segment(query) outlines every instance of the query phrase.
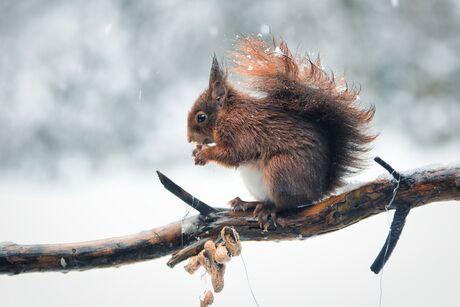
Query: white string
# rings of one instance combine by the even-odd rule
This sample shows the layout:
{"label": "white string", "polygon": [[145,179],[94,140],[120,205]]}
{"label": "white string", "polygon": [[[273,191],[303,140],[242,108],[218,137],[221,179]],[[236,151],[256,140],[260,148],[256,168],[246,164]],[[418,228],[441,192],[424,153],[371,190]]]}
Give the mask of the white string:
{"label": "white string", "polygon": [[[385,204],[385,209],[387,214],[387,218],[390,230],[389,231],[388,238],[388,242],[386,242],[386,246],[385,251],[383,258],[383,261],[385,261],[389,247],[389,241],[391,237],[391,223],[389,210],[394,201],[396,195],[400,185],[401,176],[399,176],[395,188],[393,189],[393,193],[392,197],[390,201],[386,206]],[[379,307],[381,307],[382,303],[383,293],[383,281],[384,265],[381,270],[380,277],[379,286],[380,290],[379,301]],[[393,170],[391,174],[392,176],[395,171]]]}
{"label": "white string", "polygon": [[245,272],[246,277],[248,285],[250,291],[255,304],[256,304],[256,306],[260,307],[253,291],[252,287],[250,283],[249,275],[247,269],[243,256],[242,252],[240,255],[243,265]]}
{"label": "white string", "polygon": [[[247,269],[243,256],[242,252],[240,252],[240,256],[242,261],[245,272],[245,274],[250,292],[256,306],[260,307],[253,291],[252,287],[250,283],[249,275]],[[236,231],[232,226],[233,235],[235,239],[236,240],[237,240],[239,236],[238,235],[236,232]]]}
{"label": "white string", "polygon": [[[397,184],[393,191],[393,193],[392,197],[390,201],[385,207],[386,210],[388,211],[393,203],[397,192],[399,188],[400,184],[401,177],[400,174],[397,180]],[[393,170],[391,174],[392,175],[394,174],[395,170]]]}
{"label": "white string", "polygon": [[[184,221],[188,216],[190,214],[191,208],[186,203],[185,206],[185,212],[183,217],[181,220],[181,248],[184,248]],[[192,195],[192,206],[194,205],[195,199]]]}
{"label": "white string", "polygon": [[208,290],[208,284],[207,273],[205,270],[204,272],[200,278],[200,280],[204,279],[204,289],[203,293],[199,296],[199,299],[200,301],[204,299],[205,297],[205,295]]}

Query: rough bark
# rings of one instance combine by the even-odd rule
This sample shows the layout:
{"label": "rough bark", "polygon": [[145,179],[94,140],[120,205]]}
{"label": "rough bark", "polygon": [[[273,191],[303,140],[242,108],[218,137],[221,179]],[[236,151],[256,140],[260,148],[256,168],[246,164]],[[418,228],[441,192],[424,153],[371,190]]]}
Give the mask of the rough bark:
{"label": "rough bark", "polygon": [[[168,263],[171,267],[200,251],[206,239],[215,239],[223,226],[234,226],[240,235],[242,241],[296,240],[331,232],[344,228],[371,216],[385,211],[385,206],[391,198],[395,183],[393,179],[376,179],[350,191],[337,195],[333,195],[311,206],[301,208],[280,214],[284,227],[270,228],[268,232],[262,232],[256,219],[252,217],[251,212],[233,212],[222,208],[204,215],[198,215],[190,218],[183,222],[179,221],[141,233],[121,237],[78,243],[31,245],[22,245],[6,242],[0,244],[0,274],[15,274],[31,272],[85,270],[96,268],[111,267],[158,258],[166,255],[173,254]],[[396,197],[390,210],[401,204],[410,204],[412,208],[439,201],[460,200],[460,165],[449,167],[429,168],[404,174]],[[187,226],[181,232],[182,225]]]}

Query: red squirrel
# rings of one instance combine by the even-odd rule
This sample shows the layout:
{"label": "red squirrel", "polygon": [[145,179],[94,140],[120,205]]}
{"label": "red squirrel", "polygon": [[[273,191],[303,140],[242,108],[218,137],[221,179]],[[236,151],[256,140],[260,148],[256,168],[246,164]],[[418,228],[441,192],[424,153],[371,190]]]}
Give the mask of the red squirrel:
{"label": "red squirrel", "polygon": [[210,75],[209,86],[198,98],[188,114],[188,141],[197,143],[193,153],[196,165],[203,165],[212,162],[239,170],[249,191],[257,201],[246,202],[236,197],[228,203],[235,210],[253,209],[261,227],[267,230],[270,218],[276,227],[276,213],[303,205],[308,205],[342,185],[344,176],[363,168],[364,160],[362,153],[368,150],[368,144],[377,137],[365,131],[375,112],[375,107],[363,108],[358,104],[358,91],[349,88],[343,79],[336,84],[333,74],[329,74],[322,69],[319,58],[314,62],[307,56],[301,58],[293,56],[285,42],[269,44],[260,38],[245,37],[238,41],[236,50],[232,54],[235,74],[245,78],[247,91],[240,90],[229,82],[227,72],[220,66],[214,54]]}

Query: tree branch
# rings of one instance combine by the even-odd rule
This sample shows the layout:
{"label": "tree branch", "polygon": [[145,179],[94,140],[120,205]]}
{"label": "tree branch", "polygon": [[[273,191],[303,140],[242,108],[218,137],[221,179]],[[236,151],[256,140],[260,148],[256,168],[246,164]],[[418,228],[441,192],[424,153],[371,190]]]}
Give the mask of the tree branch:
{"label": "tree branch", "polygon": [[[311,206],[300,208],[280,214],[286,227],[278,227],[263,233],[259,228],[257,221],[250,212],[234,212],[222,209],[207,214],[205,218],[199,215],[158,228],[132,235],[101,240],[79,243],[33,245],[20,245],[6,242],[0,244],[0,274],[16,274],[28,272],[86,270],[96,268],[111,267],[158,258],[166,255],[174,254],[167,264],[172,267],[178,263],[199,252],[206,239],[216,239],[223,226],[234,226],[240,235],[241,240],[246,241],[293,240],[306,238],[339,230],[374,215],[385,211],[385,206],[391,198],[394,186],[394,179],[377,179],[351,191],[345,192],[339,195],[333,195]],[[460,165],[441,168],[429,168],[404,174],[401,180],[399,191],[390,209],[394,209],[399,204],[411,204],[412,208],[439,201],[460,200]],[[182,234],[181,225],[185,226]]]}
{"label": "tree branch", "polygon": [[202,215],[207,215],[214,212],[217,212],[218,210],[206,204],[193,196],[180,187],[167,177],[163,174],[161,172],[157,171],[160,181],[166,189],[178,197],[190,206],[198,211]]}

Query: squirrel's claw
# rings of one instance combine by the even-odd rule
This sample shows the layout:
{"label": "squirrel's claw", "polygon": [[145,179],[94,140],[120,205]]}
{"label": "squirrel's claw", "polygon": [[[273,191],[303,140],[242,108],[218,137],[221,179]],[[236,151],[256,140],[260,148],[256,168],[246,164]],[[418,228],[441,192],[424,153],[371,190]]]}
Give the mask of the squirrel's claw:
{"label": "squirrel's claw", "polygon": [[276,220],[277,222],[276,213],[276,208],[273,204],[267,203],[258,203],[253,213],[253,216],[258,218],[259,225],[262,230],[263,228],[263,232],[267,232],[270,225],[270,219],[276,228],[277,226]]}
{"label": "squirrel's claw", "polygon": [[244,201],[237,197],[227,203],[232,209],[234,211],[244,211],[254,209],[253,214],[254,217],[257,217],[260,227],[264,232],[268,231],[270,224],[270,219],[275,227],[277,227],[276,207],[273,204],[256,201]]}
{"label": "squirrel's claw", "polygon": [[192,151],[192,156],[194,157],[196,156],[198,152],[202,151],[203,147],[202,145],[196,145],[195,149]]}
{"label": "squirrel's claw", "polygon": [[207,155],[206,157],[206,152],[202,147],[201,145],[197,145],[197,147],[193,150],[192,154],[195,159],[195,165],[200,165],[202,166],[207,164],[208,160]]}
{"label": "squirrel's claw", "polygon": [[259,204],[259,202],[249,201],[251,202],[241,200],[239,197],[237,197],[228,202],[228,204],[232,209],[234,211],[245,211],[247,210],[256,208],[257,204]]}
{"label": "squirrel's claw", "polygon": [[244,205],[244,203],[239,197],[235,197],[235,198],[229,201],[228,204],[234,212],[235,211],[245,211],[246,209]]}
{"label": "squirrel's claw", "polygon": [[232,209],[234,211],[244,211],[256,208],[259,203],[260,205],[260,202],[258,201],[245,201],[238,197],[235,197],[235,198],[228,202],[228,204]]}
{"label": "squirrel's claw", "polygon": [[195,156],[195,165],[198,165],[203,166],[207,164],[207,159],[204,158],[206,157],[201,156],[197,156],[199,155]]}

